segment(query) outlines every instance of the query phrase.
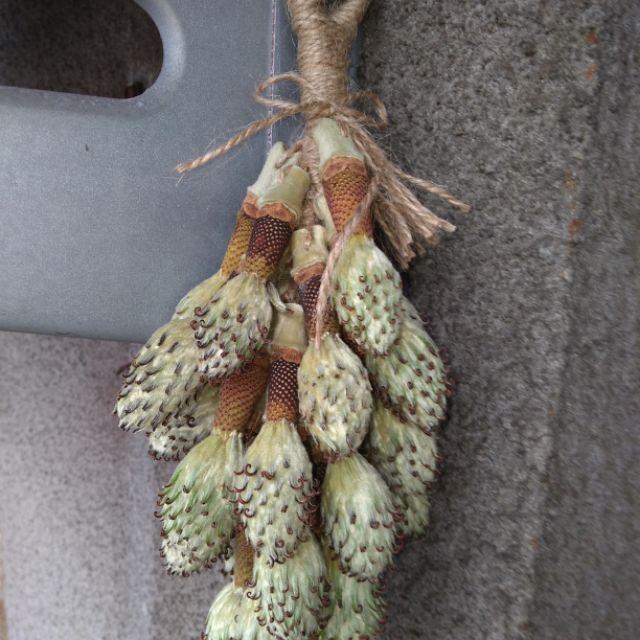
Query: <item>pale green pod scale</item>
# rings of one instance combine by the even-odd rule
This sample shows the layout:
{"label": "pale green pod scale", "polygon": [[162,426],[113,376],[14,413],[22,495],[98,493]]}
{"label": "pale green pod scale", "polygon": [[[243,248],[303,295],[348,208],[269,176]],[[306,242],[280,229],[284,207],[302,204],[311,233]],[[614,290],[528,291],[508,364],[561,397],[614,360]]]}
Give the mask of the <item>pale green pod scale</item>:
{"label": "pale green pod scale", "polygon": [[157,459],[170,460],[179,460],[195,446],[211,433],[219,396],[219,386],[203,385],[197,389],[192,397],[175,413],[168,417],[149,434],[149,453]]}
{"label": "pale green pod scale", "polygon": [[241,469],[243,461],[242,435],[237,432],[216,431],[191,450],[177,467],[170,481],[160,495],[159,512],[163,525],[162,553],[171,572],[186,575],[210,565],[220,555],[226,551],[234,533],[233,507],[230,501],[230,490],[235,478],[235,471]]}
{"label": "pale green pod scale", "polygon": [[247,597],[243,590],[232,583],[221,590],[209,610],[205,631],[202,636],[203,640],[273,640],[273,638],[259,622],[255,610],[257,604]]}
{"label": "pale green pod scale", "polygon": [[193,317],[193,312],[195,308],[205,306],[225,282],[226,278],[221,272],[217,272],[194,287],[179,301],[175,308],[172,320],[179,319],[186,319],[191,320]]}
{"label": "pale green pod scale", "polygon": [[328,578],[330,586],[331,616],[321,636],[321,640],[361,640],[371,638],[378,634],[384,617],[385,607],[377,584],[366,580],[360,580],[346,575],[340,571],[339,564],[333,560],[328,560],[327,566]]}
{"label": "pale green pod scale", "polygon": [[202,386],[198,369],[198,349],[193,338],[193,334],[187,321],[178,320],[169,322],[156,330],[134,359],[125,377],[125,382],[118,397],[115,409],[119,420],[120,427],[126,430],[141,431],[149,435],[167,419],[192,400],[194,395]]}
{"label": "pale green pod scale", "polygon": [[328,545],[338,557],[342,571],[356,578],[375,580],[391,562],[395,539],[394,527],[397,517],[391,493],[381,476],[360,454],[356,454],[328,465],[321,492],[321,505],[324,537]]}
{"label": "pale green pod scale", "polygon": [[254,566],[253,588],[249,590],[250,597],[254,597],[259,607],[259,616],[266,624],[267,629],[274,637],[299,638],[309,638],[318,633],[326,615],[327,599],[327,588],[325,559],[319,544],[314,535],[309,532],[307,540],[301,542],[293,556],[282,563],[268,564],[261,559],[256,559]]}
{"label": "pale green pod scale", "polygon": [[244,474],[237,477],[238,509],[245,528],[245,534],[261,561],[270,564],[283,561],[294,553],[300,540],[304,538],[307,526],[309,505],[312,495],[312,466],[306,450],[294,425],[285,420],[264,423],[259,433],[246,452]]}
{"label": "pale green pod scale", "polygon": [[428,521],[429,495],[429,485],[434,481],[437,464],[437,450],[435,436],[426,434],[413,424],[403,422],[383,406],[381,402],[376,402],[372,420],[369,439],[368,458],[389,486],[403,516],[403,520],[399,525],[399,531],[405,534],[416,535],[422,534]]}
{"label": "pale green pod scale", "polygon": [[347,335],[365,352],[378,354],[386,352],[398,334],[400,305],[402,297],[402,288],[400,276],[387,257],[375,244],[372,239],[360,233],[350,236],[339,258],[332,276],[333,294],[333,301],[339,321]]}
{"label": "pale green pod scale", "polygon": [[298,372],[298,391],[301,422],[321,451],[331,458],[347,456],[356,451],[362,443],[366,435],[372,410],[372,392],[366,369],[360,360],[336,334],[324,334],[318,349],[313,342],[309,344],[302,358]]}
{"label": "pale green pod scale", "polygon": [[223,379],[247,362],[252,360],[258,350],[262,348],[269,331],[272,317],[272,308],[264,279],[252,273],[242,272],[231,278],[219,289],[210,302],[198,311],[199,320],[194,321],[195,336],[200,352],[200,372],[211,381]]}
{"label": "pale green pod scale", "polygon": [[404,420],[419,427],[428,433],[445,417],[446,397],[446,384],[444,367],[433,342],[417,321],[409,319],[402,322],[398,337],[385,355],[365,355],[365,364],[371,375],[374,386],[388,405]]}

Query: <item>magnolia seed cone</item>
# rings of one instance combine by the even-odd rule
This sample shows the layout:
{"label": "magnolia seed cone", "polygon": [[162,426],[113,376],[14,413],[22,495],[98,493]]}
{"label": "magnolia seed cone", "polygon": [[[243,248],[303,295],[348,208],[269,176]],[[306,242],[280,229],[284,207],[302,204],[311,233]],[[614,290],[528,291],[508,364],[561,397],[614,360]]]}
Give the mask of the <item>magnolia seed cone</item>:
{"label": "magnolia seed cone", "polygon": [[347,456],[356,451],[366,436],[372,409],[372,394],[367,372],[360,360],[336,334],[324,334],[317,349],[312,341],[303,355],[298,372],[299,405],[302,424],[309,433],[320,450],[330,459]]}
{"label": "magnolia seed cone", "polygon": [[125,377],[125,383],[120,392],[115,408],[121,429],[135,431],[142,431],[148,435],[167,419],[193,400],[194,395],[202,386],[198,369],[198,350],[194,342],[188,321],[176,320],[168,323],[156,330],[134,359]]}
{"label": "magnolia seed cone", "polygon": [[360,454],[356,454],[328,465],[322,488],[321,505],[324,539],[338,559],[342,571],[352,577],[375,581],[391,562],[395,543],[395,523],[398,518],[391,493],[381,476]]}
{"label": "magnolia seed cone", "polygon": [[398,528],[401,533],[412,535],[422,535],[428,522],[429,500],[429,488],[434,479],[437,466],[437,451],[435,437],[426,434],[414,425],[403,422],[383,406],[381,402],[376,402],[369,438],[368,458],[388,485],[403,517]]}
{"label": "magnolia seed cone", "polygon": [[372,239],[363,234],[355,234],[349,238],[337,262],[332,278],[333,292],[333,301],[339,321],[347,335],[363,352],[375,354],[384,354],[396,339],[399,327],[399,313],[402,290],[400,276],[384,253],[378,249]]}
{"label": "magnolia seed cone", "polygon": [[211,381],[221,380],[255,357],[256,352],[262,348],[269,331],[272,317],[272,309],[264,279],[252,273],[242,272],[230,278],[217,292],[207,305],[198,310],[198,317],[193,323],[200,358],[200,370],[205,377]]}
{"label": "magnolia seed cone", "polygon": [[308,506],[312,496],[312,466],[304,446],[293,424],[286,419],[272,422],[266,422],[246,452],[244,468],[244,473],[236,478],[236,491],[238,495],[238,509],[247,539],[255,549],[257,557],[268,564],[283,562],[293,555],[299,543],[305,536],[308,518]]}
{"label": "magnolia seed cone", "polygon": [[300,543],[292,557],[283,562],[270,565],[259,559],[254,563],[254,586],[251,596],[256,598],[259,608],[259,617],[265,622],[267,630],[276,638],[310,638],[319,633],[326,616],[328,603],[325,559],[319,544],[314,535],[309,531],[307,540]]}
{"label": "magnolia seed cone", "polygon": [[151,455],[157,459],[170,460],[178,460],[198,443],[211,433],[219,396],[219,386],[205,385],[196,390],[191,398],[177,411],[168,417],[149,434],[149,450]]}
{"label": "magnolia seed cone", "polygon": [[222,589],[214,601],[208,614],[205,632],[202,636],[203,640],[273,640],[273,638],[259,622],[259,618],[256,614],[256,603],[247,597],[243,589],[237,587],[232,583]]}
{"label": "magnolia seed cone", "polygon": [[385,355],[365,354],[365,363],[375,387],[388,405],[404,420],[419,427],[428,433],[445,417],[446,397],[446,384],[444,367],[434,343],[418,322],[408,316],[401,324],[399,334]]}
{"label": "magnolia seed cone", "polygon": [[359,640],[376,636],[379,631],[384,615],[385,608],[384,603],[379,593],[379,585],[366,580],[361,580],[345,575],[340,569],[339,563],[335,560],[328,558],[327,563],[327,574],[330,586],[330,604],[331,616],[321,636],[322,640]]}
{"label": "magnolia seed cone", "polygon": [[242,467],[242,438],[240,433],[215,431],[192,450],[177,467],[170,481],[161,493],[159,514],[163,524],[163,534],[162,551],[171,572],[186,575],[206,567],[227,550],[234,531],[233,509],[229,499],[229,487],[233,484],[235,472]]}

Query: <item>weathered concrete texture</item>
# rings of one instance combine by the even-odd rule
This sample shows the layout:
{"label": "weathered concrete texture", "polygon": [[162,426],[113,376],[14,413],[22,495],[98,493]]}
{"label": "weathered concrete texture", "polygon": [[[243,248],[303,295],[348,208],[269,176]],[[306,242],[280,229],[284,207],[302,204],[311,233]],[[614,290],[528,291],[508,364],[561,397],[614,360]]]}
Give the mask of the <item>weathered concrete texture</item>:
{"label": "weathered concrete texture", "polygon": [[640,6],[631,0],[613,2],[496,0],[450,3],[414,0],[377,0],[366,24],[363,84],[379,93],[392,115],[386,146],[412,172],[445,183],[474,205],[474,215],[450,214],[460,230],[413,267],[408,279],[417,305],[431,316],[436,340],[448,349],[459,386],[441,442],[447,462],[444,477],[434,494],[432,526],[426,539],[409,544],[388,581],[389,623],[384,638],[474,639],[636,639],[640,622],[640,563],[638,555],[640,475],[638,470],[640,258],[640,190],[637,183],[640,110],[639,42]]}
{"label": "weathered concrete texture", "polygon": [[[116,372],[136,352],[127,344],[0,333],[0,486],[4,487],[0,508],[0,549],[4,571],[4,593],[9,640],[98,638],[104,640],[198,637],[214,594],[225,581],[215,570],[187,579],[167,575],[159,554],[160,524],[153,516],[157,490],[164,484],[174,464],[156,462],[146,455],[146,438],[118,431],[111,413],[121,379]],[[2,619],[0,615],[0,636],[2,640]]]}

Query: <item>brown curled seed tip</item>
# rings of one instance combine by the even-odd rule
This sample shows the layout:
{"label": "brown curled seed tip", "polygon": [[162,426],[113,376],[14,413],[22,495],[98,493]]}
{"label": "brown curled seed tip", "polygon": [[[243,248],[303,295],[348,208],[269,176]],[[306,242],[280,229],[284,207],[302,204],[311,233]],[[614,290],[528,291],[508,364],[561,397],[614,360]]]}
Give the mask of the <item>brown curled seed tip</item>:
{"label": "brown curled seed tip", "polygon": [[343,572],[358,579],[376,581],[391,562],[395,543],[394,525],[397,518],[397,513],[391,493],[383,479],[363,456],[358,453],[328,465],[322,489],[321,502],[323,521],[324,537],[330,549],[336,554]]}
{"label": "brown curled seed tip", "polygon": [[161,492],[159,514],[163,524],[162,552],[170,572],[187,575],[208,566],[216,557],[227,551],[234,532],[234,517],[229,488],[235,480],[233,470],[242,466],[243,451],[241,433],[215,431],[192,449],[176,468],[171,479]]}
{"label": "brown curled seed tip", "polygon": [[342,572],[338,560],[334,559],[330,552],[325,552],[329,586],[330,608],[332,614],[323,632],[322,640],[358,640],[377,636],[384,621],[385,607],[378,584],[367,581],[359,580]]}
{"label": "brown curled seed tip", "polygon": [[414,425],[402,421],[384,406],[381,401],[376,401],[370,431],[367,457],[389,486],[397,509],[401,516],[396,525],[398,534],[404,536],[418,536],[423,534],[429,520],[429,493],[431,484],[436,478],[438,458],[435,436],[427,434]]}
{"label": "brown curled seed tip", "polygon": [[255,407],[262,396],[266,386],[268,374],[268,357],[266,353],[262,352],[257,355],[255,359],[225,379],[221,384],[219,401],[216,416],[216,427],[223,431],[243,431],[247,428],[254,412]]}
{"label": "brown curled seed tip", "polygon": [[302,541],[291,558],[281,563],[269,564],[258,558],[254,564],[254,589],[259,609],[259,615],[264,618],[267,630],[275,637],[290,638],[310,638],[319,633],[326,621],[328,598],[328,590],[325,561],[320,545],[313,534],[309,533],[306,540]]}
{"label": "brown curled seed tip", "polygon": [[446,373],[434,342],[415,318],[415,311],[404,297],[401,303],[404,318],[400,324],[399,334],[385,355],[366,354],[365,363],[375,387],[386,404],[402,419],[421,428],[428,436],[443,418],[444,420],[447,398]]}

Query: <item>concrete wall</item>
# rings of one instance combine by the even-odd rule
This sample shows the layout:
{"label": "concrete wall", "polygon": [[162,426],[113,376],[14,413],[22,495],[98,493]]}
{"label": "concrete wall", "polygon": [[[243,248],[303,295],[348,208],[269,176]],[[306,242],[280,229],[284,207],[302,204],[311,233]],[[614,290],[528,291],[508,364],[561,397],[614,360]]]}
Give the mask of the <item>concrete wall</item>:
{"label": "concrete wall", "polygon": [[[385,639],[635,639],[640,620],[638,424],[640,259],[639,118],[640,6],[631,0],[582,1],[500,0],[446,2],[410,0],[376,0],[366,25],[363,83],[380,94],[393,118],[384,144],[406,169],[447,184],[476,207],[473,216],[450,213],[460,230],[412,268],[406,283],[417,305],[432,317],[432,334],[448,349],[459,387],[441,443],[448,463],[433,500],[433,523],[426,538],[408,545],[388,580],[389,622]],[[116,372],[134,353],[133,345],[0,333],[0,568],[0,599],[4,598],[10,640],[90,638],[142,640],[197,636],[220,579],[215,571],[185,580],[166,576],[157,553],[159,525],[153,517],[155,494],[173,465],[149,460],[143,440],[118,431],[110,412],[120,381]]]}

